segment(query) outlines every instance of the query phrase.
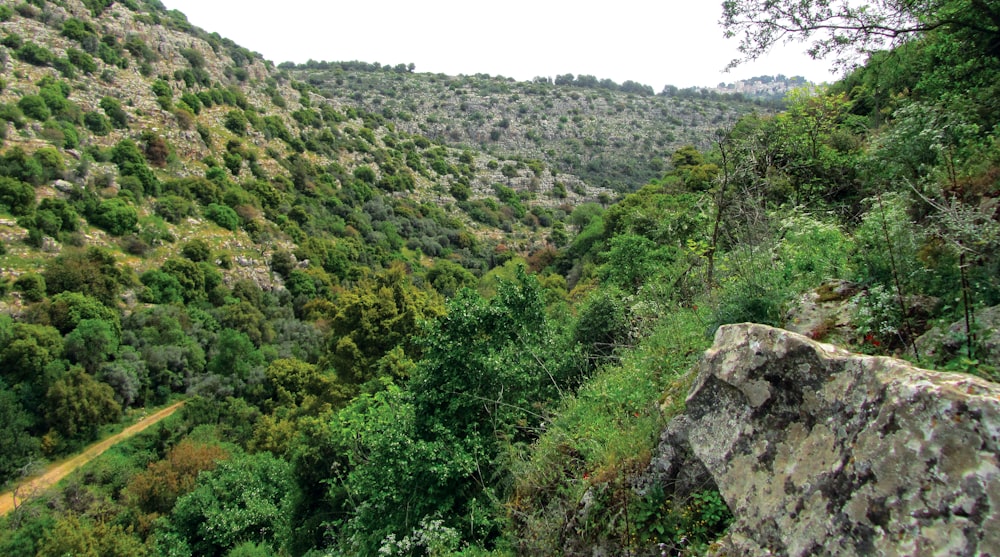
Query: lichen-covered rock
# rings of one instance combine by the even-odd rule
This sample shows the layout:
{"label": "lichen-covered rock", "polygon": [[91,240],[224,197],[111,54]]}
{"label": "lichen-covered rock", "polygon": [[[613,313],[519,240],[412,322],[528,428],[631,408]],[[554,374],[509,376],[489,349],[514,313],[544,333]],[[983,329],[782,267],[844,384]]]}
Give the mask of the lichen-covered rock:
{"label": "lichen-covered rock", "polygon": [[688,442],[693,453],[708,470],[736,518],[717,552],[726,555],[1000,555],[1000,386],[970,376],[920,370],[898,360],[853,354],[790,332],[761,325],[743,324],[722,327],[704,359],[685,414]]}

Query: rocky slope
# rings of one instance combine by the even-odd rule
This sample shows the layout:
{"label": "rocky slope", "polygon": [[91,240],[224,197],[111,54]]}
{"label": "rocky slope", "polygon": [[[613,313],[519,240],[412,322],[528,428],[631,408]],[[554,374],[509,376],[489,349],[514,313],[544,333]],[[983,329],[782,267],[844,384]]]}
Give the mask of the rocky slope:
{"label": "rocky slope", "polygon": [[484,151],[496,157],[542,161],[549,169],[582,178],[586,183],[628,192],[663,174],[670,154],[685,144],[710,149],[712,132],[750,112],[768,110],[762,105],[740,99],[691,91],[686,95],[655,95],[651,92],[601,87],[595,78],[593,86],[563,85],[541,77],[529,83],[492,75],[454,76],[410,72],[406,68],[330,62],[285,67],[295,78],[310,83],[332,98],[348,98],[370,111],[379,113],[401,130],[422,134],[454,146]]}

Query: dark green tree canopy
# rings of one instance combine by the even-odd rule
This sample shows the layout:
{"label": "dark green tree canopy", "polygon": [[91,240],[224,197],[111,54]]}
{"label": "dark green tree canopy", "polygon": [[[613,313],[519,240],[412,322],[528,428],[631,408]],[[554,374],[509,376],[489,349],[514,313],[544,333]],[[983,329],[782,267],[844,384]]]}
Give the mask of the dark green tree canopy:
{"label": "dark green tree canopy", "polygon": [[730,63],[730,67],[761,57],[774,45],[782,42],[812,40],[807,52],[815,59],[835,55],[842,66],[860,56],[865,56],[875,51],[895,47],[924,33],[939,31],[958,37],[980,52],[993,58],[1000,58],[1000,4],[986,0],[879,0],[861,3],[848,0],[725,0],[723,4],[722,24],[727,37],[739,37],[742,57]]}

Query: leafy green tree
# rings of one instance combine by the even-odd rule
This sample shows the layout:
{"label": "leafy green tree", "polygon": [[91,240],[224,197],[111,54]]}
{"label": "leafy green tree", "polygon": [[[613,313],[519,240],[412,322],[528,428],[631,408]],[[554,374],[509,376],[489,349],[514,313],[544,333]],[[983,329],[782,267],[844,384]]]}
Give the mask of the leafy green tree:
{"label": "leafy green tree", "polygon": [[119,196],[102,202],[90,217],[93,224],[102,228],[112,235],[121,236],[135,231],[138,223],[138,213],[135,207]]}
{"label": "leafy green tree", "polygon": [[54,382],[45,395],[45,418],[47,424],[66,439],[91,439],[101,425],[115,422],[120,415],[121,407],[114,397],[114,390],[108,385],[98,381],[79,366],[73,366],[65,376]]}
{"label": "leafy green tree", "polygon": [[285,512],[292,486],[289,465],[268,453],[249,455],[235,455],[229,460],[220,462],[215,469],[199,474],[195,490],[179,498],[169,518],[170,528],[198,555],[221,555],[246,542],[269,543],[287,532],[289,526]]}
{"label": "leafy green tree", "polygon": [[239,229],[241,220],[235,210],[225,205],[214,203],[210,203],[203,211],[205,217],[214,222],[223,228],[231,231],[235,231]]}
{"label": "leafy green tree", "polygon": [[198,238],[185,242],[181,249],[181,254],[186,258],[194,262],[198,262],[209,261],[211,254],[211,248],[205,240]]}
{"label": "leafy green tree", "polygon": [[97,319],[85,319],[80,321],[76,328],[65,337],[64,354],[74,363],[80,364],[90,373],[95,373],[100,365],[108,360],[117,353],[120,341],[119,335],[110,324],[105,321]]}
{"label": "leafy green tree", "polygon": [[17,104],[21,111],[28,117],[36,120],[43,121],[47,120],[52,114],[50,109],[46,104],[43,98],[38,95],[24,95],[19,99]]}
{"label": "leafy green tree", "polygon": [[143,301],[149,303],[162,304],[182,302],[184,298],[184,290],[177,278],[173,275],[158,269],[152,269],[145,272],[141,275],[140,280],[145,287],[140,296]]}
{"label": "leafy green tree", "polygon": [[240,379],[246,379],[254,369],[261,367],[264,363],[264,357],[247,335],[242,332],[231,329],[224,329],[219,333],[216,343],[206,367],[207,371],[220,376],[230,376]]}
{"label": "leafy green tree", "polygon": [[228,303],[213,312],[221,326],[239,331],[245,334],[256,346],[260,346],[273,340],[274,333],[273,329],[260,309],[254,304],[245,300],[240,300],[235,303]]}
{"label": "leafy green tree", "polygon": [[775,2],[760,2],[753,0],[730,0],[723,3],[722,23],[728,37],[740,37],[739,49],[744,58],[732,61],[731,66],[759,58],[775,44],[790,39],[813,39],[808,51],[813,58],[821,58],[833,54],[843,63],[878,50],[894,47],[927,33],[942,33],[960,40],[965,47],[996,58],[1000,56],[1000,8],[990,2],[961,0],[921,3],[893,1],[886,2],[816,1],[783,0]]}
{"label": "leafy green tree", "polygon": [[45,171],[34,157],[30,157],[18,146],[9,149],[0,156],[0,176],[4,176],[22,181],[36,186],[42,184],[45,178]]}
{"label": "leafy green tree", "polygon": [[330,318],[330,335],[327,345],[327,352],[320,364],[336,371],[339,382],[356,388],[375,378],[376,363],[394,348],[401,346],[408,356],[415,357],[418,352],[414,339],[419,332],[419,324],[422,320],[439,316],[443,310],[437,298],[415,287],[402,265],[395,265],[362,282],[353,289],[341,295],[337,305],[337,313]]}
{"label": "leafy green tree", "polygon": [[170,258],[165,261],[161,267],[161,271],[175,278],[181,286],[183,294],[184,300],[189,302],[191,301],[204,299],[206,292],[206,279],[204,271],[199,265],[187,259],[175,258]]}
{"label": "leafy green tree", "polygon": [[121,318],[118,311],[102,304],[100,300],[90,296],[76,292],[67,292],[54,294],[45,310],[49,323],[65,335],[77,328],[81,321],[88,319],[96,319],[109,324],[116,335],[122,334]]}
{"label": "leafy green tree", "polygon": [[39,444],[38,440],[32,436],[29,431],[34,421],[31,416],[24,408],[13,392],[3,387],[0,381],[0,438],[4,438],[4,449],[0,454],[0,484],[4,484],[17,477],[19,469],[26,464],[38,454]]}
{"label": "leafy green tree", "polygon": [[231,110],[225,114],[224,124],[227,129],[238,136],[245,136],[247,133],[248,120],[243,111],[239,110]]}
{"label": "leafy green tree", "polygon": [[530,423],[537,418],[528,408],[534,404],[552,400],[579,381],[582,368],[574,350],[546,317],[542,291],[536,279],[519,267],[513,281],[501,281],[494,299],[487,301],[466,289],[450,302],[448,314],[433,323],[421,341],[422,356],[409,384],[415,405],[419,431],[429,432],[444,428],[462,437],[496,438],[515,433],[507,429],[520,420]]}
{"label": "leafy green tree", "polygon": [[113,307],[117,304],[119,294],[123,286],[131,284],[132,278],[127,272],[119,267],[114,256],[106,250],[98,247],[90,247],[84,250],[74,249],[64,249],[62,253],[47,264],[43,273],[48,293],[52,295],[67,291],[81,293],[100,300],[103,304]]}
{"label": "leafy green tree", "polygon": [[654,277],[659,272],[670,267],[677,257],[675,250],[672,246],[659,246],[647,237],[631,234],[615,235],[609,242],[609,249],[602,254],[603,264],[599,270],[599,277],[608,283],[626,291],[634,292],[644,283]]}
{"label": "leafy green tree", "polygon": [[340,545],[343,551],[352,554],[376,554],[389,535],[399,539],[410,533],[425,516],[445,517],[449,522],[458,514],[470,540],[491,536],[491,525],[484,509],[488,495],[479,491],[473,479],[477,473],[475,447],[442,431],[440,439],[422,439],[416,428],[415,407],[398,387],[390,385],[387,389],[374,395],[362,395],[336,416],[332,426],[333,445],[347,458],[346,473],[327,482],[330,500],[337,501],[350,513]]}
{"label": "leafy green tree", "polygon": [[26,301],[33,302],[41,301],[45,295],[45,286],[44,277],[35,273],[29,273],[18,277],[14,284],[14,288],[22,293]]}
{"label": "leafy green tree", "polygon": [[97,71],[97,63],[91,55],[84,51],[72,47],[67,50],[67,57],[71,63],[85,73],[91,74]]}
{"label": "leafy green tree", "polygon": [[83,119],[84,126],[93,134],[99,136],[105,136],[113,130],[110,120],[104,115],[97,112],[90,111],[85,113]]}
{"label": "leafy green tree", "polygon": [[438,259],[433,266],[427,273],[427,280],[438,293],[448,298],[454,297],[461,289],[475,287],[477,280],[472,273],[460,265],[452,261],[445,259]]}
{"label": "leafy green tree", "polygon": [[2,364],[2,375],[10,384],[15,385],[22,382],[41,387],[48,387],[44,384],[47,379],[46,368],[62,356],[63,340],[58,330],[48,326],[24,323],[14,323],[0,353],[0,364]]}
{"label": "leafy green tree", "polygon": [[101,523],[94,525],[86,518],[82,518],[72,514],[67,514],[57,521],[51,530],[47,531],[41,539],[37,555],[39,557],[64,557],[68,555],[83,557],[144,557],[150,554],[148,548],[135,536],[125,531],[120,524]]}
{"label": "leafy green tree", "polygon": [[6,177],[0,177],[0,207],[4,208],[12,214],[16,216],[29,214],[34,206],[36,197],[34,188],[29,184],[14,178]]}

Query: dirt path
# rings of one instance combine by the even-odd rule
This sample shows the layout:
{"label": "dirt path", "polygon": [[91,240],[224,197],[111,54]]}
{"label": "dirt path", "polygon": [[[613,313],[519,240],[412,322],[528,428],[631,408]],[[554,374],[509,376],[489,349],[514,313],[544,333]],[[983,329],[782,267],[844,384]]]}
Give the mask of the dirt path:
{"label": "dirt path", "polygon": [[42,475],[24,481],[14,490],[0,494],[0,516],[4,516],[15,508],[23,501],[23,497],[18,497],[15,492],[19,492],[29,498],[35,494],[39,494],[60,481],[78,468],[89,462],[116,444],[139,433],[169,416],[184,405],[184,400],[147,416],[117,434],[90,446],[72,458],[50,465]]}

